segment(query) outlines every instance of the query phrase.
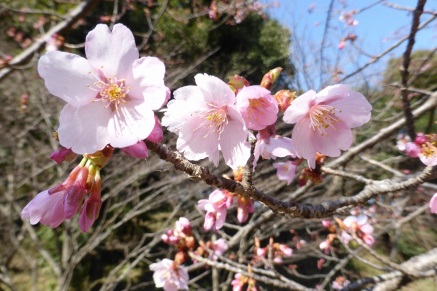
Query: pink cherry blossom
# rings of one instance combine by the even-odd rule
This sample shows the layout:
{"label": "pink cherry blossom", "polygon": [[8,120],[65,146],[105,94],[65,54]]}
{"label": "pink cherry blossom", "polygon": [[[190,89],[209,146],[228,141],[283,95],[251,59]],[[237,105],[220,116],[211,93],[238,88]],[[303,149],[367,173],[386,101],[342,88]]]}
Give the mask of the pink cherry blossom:
{"label": "pink cherry blossom", "polygon": [[226,219],[227,209],[231,206],[232,202],[232,194],[225,190],[217,189],[210,194],[209,199],[203,199],[198,201],[198,205],[200,209],[207,212],[205,216],[204,229],[208,231],[209,230],[213,229],[214,231],[220,229],[223,225]]}
{"label": "pink cherry blossom", "polygon": [[287,185],[289,185],[295,177],[297,168],[299,162],[291,161],[287,161],[285,162],[281,162],[275,163],[274,162],[273,167],[277,169],[277,176],[279,180],[287,181]]}
{"label": "pink cherry blossom", "polygon": [[276,134],[276,130],[274,124],[264,129],[259,131],[257,135],[257,141],[255,145],[254,156],[253,169],[255,169],[258,160],[260,156],[264,159],[276,159],[276,157],[284,157],[288,156],[295,157],[296,153],[291,139],[277,135]]}
{"label": "pink cherry blossom", "polygon": [[351,129],[364,124],[370,120],[371,111],[372,107],[362,94],[351,90],[347,85],[338,84],[338,85],[329,86],[318,93],[312,90],[305,93],[298,98],[294,99],[284,114],[284,122],[291,124],[296,124],[293,129],[292,134],[293,143],[298,156],[308,160],[308,163],[311,168],[315,168],[315,156],[316,152],[333,157],[337,157],[341,154],[341,150],[346,150],[351,146],[353,138]]}
{"label": "pink cherry blossom", "polygon": [[348,233],[354,233],[359,238],[366,244],[370,246],[374,244],[374,239],[372,235],[373,231],[373,227],[368,223],[368,217],[365,215],[361,215],[357,216],[349,216],[343,220],[344,225],[347,227],[347,231],[342,230],[341,236],[343,240],[343,242],[347,244],[353,237]]}
{"label": "pink cherry blossom", "polygon": [[431,213],[437,214],[437,193],[435,193],[431,199],[430,202],[429,206],[430,208]]}
{"label": "pink cherry blossom", "polygon": [[278,111],[278,105],[276,100],[270,93],[270,91],[260,86],[251,86],[247,87],[243,87],[237,95],[236,103],[239,111],[245,122],[247,128],[253,130],[261,130],[276,122]]}
{"label": "pink cherry blossom", "polygon": [[168,259],[164,259],[159,262],[151,264],[149,268],[154,272],[153,277],[155,284],[156,288],[162,288],[166,291],[188,290],[188,283],[189,277],[187,269],[184,266],[175,264],[172,260]]}
{"label": "pink cherry blossom", "polygon": [[58,133],[60,144],[78,154],[93,153],[102,149],[109,144],[113,147],[124,148],[132,145],[148,137],[156,124],[153,111],[163,107],[167,97],[167,89],[163,81],[165,70],[164,64],[155,57],[139,57],[132,32],[122,24],[116,24],[111,31],[106,25],[99,24],[86,36],[85,49],[87,59],[70,53],[55,51],[49,52],[40,58],[38,65],[38,71],[50,93],[62,99],[68,103],[60,113]]}
{"label": "pink cherry blossom", "polygon": [[223,255],[228,248],[228,246],[225,240],[221,238],[214,241],[211,248],[213,251],[213,252],[209,254],[209,259],[216,261],[219,258],[217,257]]}
{"label": "pink cherry blossom", "polygon": [[217,166],[219,162],[219,151],[221,150],[226,163],[228,165],[234,169],[245,165],[250,155],[250,147],[247,141],[248,131],[244,124],[244,121],[237,109],[235,104],[236,100],[234,93],[228,85],[216,77],[205,74],[196,74],[195,79],[197,86],[186,86],[179,89],[174,92],[174,99],[167,104],[167,109],[161,123],[169,128],[167,129],[178,134],[177,148],[188,160],[199,160],[207,157]]}

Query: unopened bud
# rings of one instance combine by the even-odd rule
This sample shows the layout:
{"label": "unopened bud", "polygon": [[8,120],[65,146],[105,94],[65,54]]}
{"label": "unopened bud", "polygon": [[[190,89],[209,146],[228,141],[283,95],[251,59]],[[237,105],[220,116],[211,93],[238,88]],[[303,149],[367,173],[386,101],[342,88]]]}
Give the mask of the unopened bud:
{"label": "unopened bud", "polygon": [[229,77],[229,81],[228,84],[230,87],[234,92],[236,95],[243,87],[247,87],[250,86],[249,82],[243,77],[238,75],[234,75],[234,76]]}
{"label": "unopened bud", "polygon": [[274,96],[278,104],[279,109],[281,112],[285,112],[286,110],[290,105],[292,101],[296,98],[296,93],[295,91],[285,90],[279,90]]}
{"label": "unopened bud", "polygon": [[263,78],[260,85],[265,88],[267,89],[271,89],[270,88],[273,84],[279,77],[282,71],[282,69],[281,67],[277,67],[277,68],[271,70],[263,76]]}

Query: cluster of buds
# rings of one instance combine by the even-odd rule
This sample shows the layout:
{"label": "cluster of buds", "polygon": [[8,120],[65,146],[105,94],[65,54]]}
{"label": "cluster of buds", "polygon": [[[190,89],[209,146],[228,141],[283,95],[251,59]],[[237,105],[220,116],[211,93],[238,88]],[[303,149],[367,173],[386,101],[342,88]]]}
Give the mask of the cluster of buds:
{"label": "cluster of buds", "polygon": [[213,242],[209,241],[205,243],[205,242],[201,241],[199,242],[199,246],[196,251],[195,253],[200,256],[205,257],[211,260],[216,261],[217,261],[218,257],[223,255],[226,251],[228,249],[228,245],[224,239],[220,238],[221,239],[218,239]]}
{"label": "cluster of buds", "polygon": [[329,220],[322,220],[322,223],[323,227],[327,229],[330,233],[328,234],[326,239],[320,243],[319,248],[324,251],[325,254],[329,254],[332,248],[332,245],[334,241],[337,237],[336,233],[337,231],[335,224],[331,221]]}
{"label": "cluster of buds", "polygon": [[169,230],[161,237],[164,243],[175,245],[179,250],[184,251],[193,249],[195,244],[195,240],[192,234],[192,230],[190,222],[186,217],[180,217],[178,221],[175,222],[175,227]]}
{"label": "cluster of buds", "polygon": [[271,237],[267,246],[263,248],[260,247],[260,242],[258,238],[255,238],[255,261],[259,261],[265,259],[271,260],[275,263],[280,264],[283,262],[283,258],[292,256],[293,250],[285,244],[275,243],[273,238]]}
{"label": "cluster of buds", "polygon": [[[206,211],[204,225],[204,229],[207,231],[211,230],[215,231],[222,228],[226,219],[227,211],[232,205],[234,200],[234,196],[236,196],[237,204],[237,218],[240,224],[248,221],[249,215],[255,211],[254,200],[246,196],[230,192],[224,189],[217,189],[210,194],[208,199],[202,199],[197,202],[200,209]],[[243,168],[238,168],[233,171],[233,176],[235,181],[240,182],[242,181],[243,172]]]}
{"label": "cluster of buds", "polygon": [[342,49],[346,46],[346,42],[349,41],[352,43],[357,39],[357,35],[353,33],[349,33],[347,36],[343,37],[338,45],[338,49]]}
{"label": "cluster of buds", "polygon": [[101,182],[100,171],[108,162],[112,154],[114,149],[108,146],[101,151],[91,154],[85,154],[81,162],[72,171],[64,182],[40,193],[23,208],[21,215],[23,219],[29,219],[31,224],[35,224],[39,222],[54,228],[60,225],[64,220],[73,218],[83,204],[83,206],[80,212],[79,223],[81,231],[85,232],[90,228],[97,218],[102,204],[101,195]]}
{"label": "cluster of buds", "polygon": [[415,158],[419,158],[425,165],[429,166],[433,166],[437,165],[437,134],[430,134],[426,135],[422,133],[418,133],[413,143],[409,137],[402,134],[398,136],[397,147],[399,150],[403,152],[410,157]]}

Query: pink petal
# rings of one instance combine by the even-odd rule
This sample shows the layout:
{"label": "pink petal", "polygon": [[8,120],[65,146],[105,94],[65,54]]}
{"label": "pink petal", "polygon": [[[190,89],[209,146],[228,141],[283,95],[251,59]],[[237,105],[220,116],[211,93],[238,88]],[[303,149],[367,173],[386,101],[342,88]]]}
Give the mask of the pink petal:
{"label": "pink petal", "polygon": [[84,206],[81,211],[79,219],[79,225],[82,232],[84,232],[88,231],[98,217],[102,202],[100,199],[94,199],[90,198],[85,201],[85,202]]}
{"label": "pink petal", "polygon": [[97,96],[97,92],[90,89],[87,85],[92,85],[97,79],[88,73],[93,71],[87,60],[77,55],[56,51],[52,51],[41,57],[38,63],[38,72],[45,82],[45,84],[50,93],[60,98],[74,106],[81,106],[89,103]]}
{"label": "pink petal", "polygon": [[143,141],[138,141],[137,143],[127,147],[121,149],[123,152],[132,157],[140,159],[144,159],[148,157],[148,149],[146,145]]}
{"label": "pink petal", "polygon": [[154,113],[146,103],[147,102],[138,102],[132,100],[119,107],[119,109],[113,112],[112,116],[110,117],[107,129],[109,138],[109,142],[111,146],[121,148],[133,145],[139,141],[147,138],[153,130],[155,123]]}
{"label": "pink petal", "polygon": [[227,84],[215,76],[211,76],[206,74],[197,74],[195,77],[195,82],[202,92],[205,101],[209,104],[213,104],[214,106],[221,107],[225,105],[233,105],[235,102],[235,95],[234,93]]}
{"label": "pink petal", "polygon": [[310,104],[316,94],[316,92],[312,90],[311,90],[296,98],[292,101],[290,105],[284,113],[284,114],[283,118],[284,122],[291,124],[297,123],[297,122],[308,114],[310,108]]}
{"label": "pink petal", "polygon": [[329,104],[337,109],[335,112],[336,116],[338,116],[342,123],[345,123],[348,128],[354,128],[362,125],[366,123],[370,120],[372,107],[370,104],[362,94],[354,91],[350,91],[345,98],[332,102]]}
{"label": "pink petal", "polygon": [[155,120],[155,124],[153,129],[149,136],[145,139],[149,141],[150,141],[154,143],[159,143],[162,141],[163,137],[163,131],[159,119],[155,114],[154,116]]}
{"label": "pink petal", "polygon": [[63,109],[60,115],[58,133],[60,144],[66,148],[70,148],[77,154],[93,153],[102,149],[110,142],[109,136],[107,131],[108,121],[113,112],[108,108],[104,109],[104,105],[98,102],[92,102],[86,106],[78,107],[74,107],[68,104]]}
{"label": "pink petal", "polygon": [[125,26],[121,24],[115,24],[111,32],[107,26],[99,23],[96,28],[89,32],[86,38],[85,49],[87,58],[93,68],[100,69],[103,65],[102,71],[105,72],[106,77],[121,76],[125,76],[132,63],[139,58],[139,54],[132,32]]}
{"label": "pink petal", "polygon": [[431,199],[430,202],[429,207],[430,205],[430,211],[435,214],[437,214],[437,193],[435,193]]}

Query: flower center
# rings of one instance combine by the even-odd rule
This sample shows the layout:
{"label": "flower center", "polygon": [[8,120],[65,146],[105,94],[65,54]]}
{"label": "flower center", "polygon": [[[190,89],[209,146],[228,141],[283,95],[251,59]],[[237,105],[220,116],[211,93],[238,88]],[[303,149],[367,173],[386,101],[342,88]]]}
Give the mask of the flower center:
{"label": "flower center", "polygon": [[425,157],[430,158],[437,155],[437,149],[434,144],[435,143],[427,142],[422,145],[422,153]]}
{"label": "flower center", "polygon": [[202,113],[204,120],[196,129],[193,130],[196,130],[203,126],[204,126],[208,127],[208,131],[204,137],[205,138],[211,133],[217,132],[219,134],[219,138],[217,139],[220,139],[220,135],[223,131],[227,124],[229,123],[227,114],[225,108],[219,108],[217,109],[213,109],[209,110],[203,114]]}
{"label": "flower center", "polygon": [[[94,82],[93,84],[96,88],[92,88],[88,85],[90,89],[98,92],[99,94],[94,101],[100,101],[106,103],[105,108],[109,108],[113,111],[117,111],[121,103],[126,103],[128,97],[127,95],[130,89],[125,83],[124,79],[119,80],[116,76],[107,78],[101,75],[100,77],[95,76],[98,81]],[[90,71],[89,74],[93,74]]]}
{"label": "flower center", "polygon": [[310,116],[310,125],[314,132],[318,131],[322,136],[328,136],[328,129],[331,128],[336,129],[335,124],[342,122],[335,114],[335,107],[328,105],[318,105],[312,107],[309,114]]}
{"label": "flower center", "polygon": [[256,120],[258,119],[258,116],[263,114],[264,112],[263,108],[267,107],[267,102],[265,99],[257,98],[259,99],[254,98],[250,99],[249,98],[248,117],[249,121],[252,118]]}

